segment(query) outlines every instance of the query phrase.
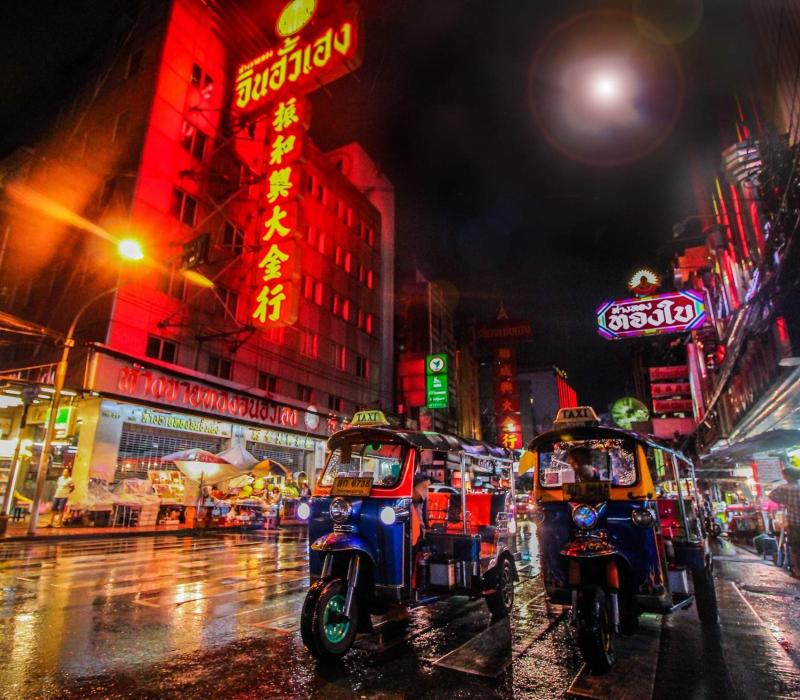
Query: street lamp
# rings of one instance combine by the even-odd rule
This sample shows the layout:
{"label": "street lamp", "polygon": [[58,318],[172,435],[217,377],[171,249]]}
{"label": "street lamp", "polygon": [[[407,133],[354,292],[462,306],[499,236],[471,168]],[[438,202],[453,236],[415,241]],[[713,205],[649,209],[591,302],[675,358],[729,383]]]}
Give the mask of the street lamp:
{"label": "street lamp", "polygon": [[[44,489],[47,473],[49,453],[55,430],[55,424],[67,373],[70,350],[75,344],[74,335],[79,321],[88,308],[104,297],[114,294],[119,288],[118,284],[112,288],[99,293],[87,301],[76,313],[65,336],[61,358],[57,365],[51,407],[42,444],[38,467],[35,493],[31,505],[31,512],[28,530],[28,535],[35,535],[38,522],[38,512]],[[117,247],[119,255],[126,260],[137,261],[144,258],[144,254],[139,243],[131,239],[126,239],[119,242]]]}

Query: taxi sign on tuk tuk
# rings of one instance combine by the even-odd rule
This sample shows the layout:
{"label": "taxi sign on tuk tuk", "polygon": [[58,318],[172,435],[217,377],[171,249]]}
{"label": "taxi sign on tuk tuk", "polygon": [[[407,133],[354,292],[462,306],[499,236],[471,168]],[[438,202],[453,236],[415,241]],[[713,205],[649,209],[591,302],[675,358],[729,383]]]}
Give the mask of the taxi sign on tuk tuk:
{"label": "taxi sign on tuk tuk", "polygon": [[385,427],[391,425],[383,412],[379,410],[365,410],[363,411],[359,411],[354,414],[349,424],[349,427],[360,427],[381,426]]}
{"label": "taxi sign on tuk tuk", "polygon": [[597,426],[599,423],[599,419],[592,406],[578,406],[580,407],[564,408],[559,409],[554,424],[555,429],[571,426]]}
{"label": "taxi sign on tuk tuk", "polygon": [[353,497],[364,496],[368,496],[372,487],[373,481],[372,477],[336,477],[331,488],[331,496],[348,496]]}

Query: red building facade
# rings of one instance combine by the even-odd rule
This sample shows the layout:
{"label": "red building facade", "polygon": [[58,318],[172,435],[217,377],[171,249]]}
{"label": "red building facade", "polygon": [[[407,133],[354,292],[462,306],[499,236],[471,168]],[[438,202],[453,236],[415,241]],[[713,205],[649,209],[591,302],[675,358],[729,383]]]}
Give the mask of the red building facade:
{"label": "red building facade", "polygon": [[[307,134],[313,119],[305,94],[319,84],[357,68],[363,39],[355,9],[339,12],[339,3],[321,2],[307,26],[280,29],[282,7],[266,8],[263,17],[248,17],[236,2],[162,1],[139,3],[128,31],[109,39],[108,62],[97,81],[62,117],[50,143],[42,143],[12,174],[25,190],[41,192],[115,236],[135,236],[151,262],[118,272],[111,243],[49,218],[35,257],[29,251],[30,237],[42,222],[22,202],[8,222],[2,264],[5,310],[62,331],[82,303],[118,282],[118,292],[98,301],[78,328],[80,338],[94,343],[70,381],[79,418],[71,449],[78,483],[93,475],[108,480],[138,474],[159,463],[160,448],[143,449],[151,432],[155,443],[222,448],[239,439],[258,457],[271,456],[294,470],[313,472],[322,457],[323,439],[359,407],[392,408],[393,188],[357,143],[323,154]],[[251,114],[241,108],[242,67],[255,55],[265,61],[256,70],[275,73],[263,106]],[[52,361],[42,344],[4,353],[2,368],[12,370]],[[296,105],[299,117],[283,132],[275,126],[277,110]],[[153,410],[173,415],[166,431],[144,415]],[[52,285],[29,284],[55,265],[60,271]],[[191,275],[214,282],[213,289],[192,283]],[[282,80],[274,64],[286,58]],[[283,297],[283,307],[276,313],[275,295]],[[184,413],[207,421],[182,420]]]}

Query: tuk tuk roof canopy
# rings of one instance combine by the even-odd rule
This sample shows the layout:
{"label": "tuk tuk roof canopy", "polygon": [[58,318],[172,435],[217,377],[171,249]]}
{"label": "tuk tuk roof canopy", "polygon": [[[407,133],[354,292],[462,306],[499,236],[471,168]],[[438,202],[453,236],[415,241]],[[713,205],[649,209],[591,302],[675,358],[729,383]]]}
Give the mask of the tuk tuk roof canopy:
{"label": "tuk tuk roof canopy", "polygon": [[513,451],[489,443],[437,432],[400,430],[380,427],[352,427],[345,430],[337,432],[328,439],[328,446],[332,449],[344,442],[351,442],[396,441],[411,447],[430,450],[450,452],[464,452],[470,456],[496,459],[513,460],[515,456]]}

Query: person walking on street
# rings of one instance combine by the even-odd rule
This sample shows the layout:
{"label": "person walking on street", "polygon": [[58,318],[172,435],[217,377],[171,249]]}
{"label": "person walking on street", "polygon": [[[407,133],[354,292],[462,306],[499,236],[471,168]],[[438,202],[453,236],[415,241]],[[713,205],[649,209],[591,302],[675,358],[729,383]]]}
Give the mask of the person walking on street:
{"label": "person walking on street", "polygon": [[769,498],[773,501],[782,505],[786,508],[788,529],[788,543],[790,554],[792,574],[795,578],[800,578],[800,482],[800,469],[793,467],[785,467],[782,472],[783,476],[787,483],[779,485],[769,493]]}
{"label": "person walking on street", "polygon": [[[58,479],[55,493],[52,502],[50,523],[46,527],[61,527],[63,520],[63,516],[69,496],[75,488],[75,485],[68,468],[64,468],[61,475]],[[55,519],[57,515],[59,519],[58,525],[55,525]]]}

